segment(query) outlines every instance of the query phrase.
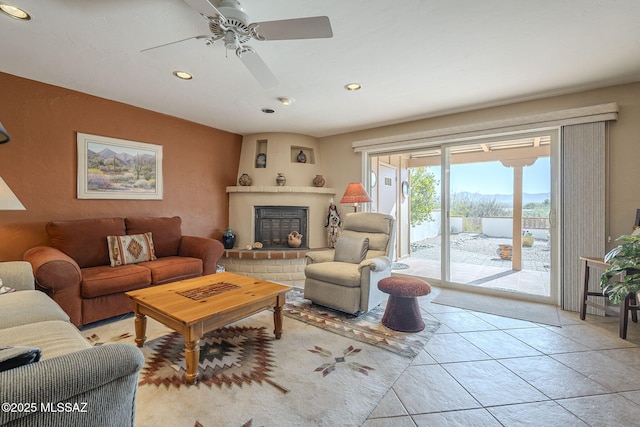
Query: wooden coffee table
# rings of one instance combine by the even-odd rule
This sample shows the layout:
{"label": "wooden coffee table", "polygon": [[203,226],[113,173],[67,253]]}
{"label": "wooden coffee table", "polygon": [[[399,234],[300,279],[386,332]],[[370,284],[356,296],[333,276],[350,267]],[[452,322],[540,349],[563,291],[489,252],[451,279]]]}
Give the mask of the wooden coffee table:
{"label": "wooden coffee table", "polygon": [[274,309],[274,333],[277,340],[282,337],[282,307],[285,302],[285,295],[292,288],[288,286],[227,272],[219,273],[147,288],[126,293],[133,301],[133,307],[135,314],[135,343],[142,348],[146,339],[146,315],[182,334],[185,342],[186,382],[191,385],[197,382],[200,347],[199,340],[206,333],[269,308]]}

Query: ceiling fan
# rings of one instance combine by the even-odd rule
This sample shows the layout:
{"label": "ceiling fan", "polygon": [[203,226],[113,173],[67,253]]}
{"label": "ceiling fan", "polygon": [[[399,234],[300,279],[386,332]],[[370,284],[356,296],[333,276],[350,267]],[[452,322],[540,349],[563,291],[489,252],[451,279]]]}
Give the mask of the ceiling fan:
{"label": "ceiling fan", "polygon": [[177,53],[189,45],[213,45],[217,40],[222,40],[226,49],[234,51],[256,80],[266,89],[277,85],[278,81],[271,71],[255,50],[246,43],[253,39],[261,41],[321,38],[331,38],[333,34],[329,18],[325,16],[321,16],[251,23],[249,17],[237,0],[222,0],[217,8],[208,0],[183,0],[191,7],[209,21],[210,35],[202,35],[143,50],[142,52],[152,56],[171,55],[172,51]]}

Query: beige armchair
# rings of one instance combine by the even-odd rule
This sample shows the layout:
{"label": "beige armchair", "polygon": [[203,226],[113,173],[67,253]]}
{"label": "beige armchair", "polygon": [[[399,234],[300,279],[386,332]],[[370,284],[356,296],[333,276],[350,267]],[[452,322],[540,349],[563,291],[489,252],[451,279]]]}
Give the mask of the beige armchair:
{"label": "beige armchair", "polygon": [[395,222],[393,216],[377,213],[352,213],[345,216],[342,234],[338,240],[335,249],[309,252],[306,257],[304,297],[315,303],[349,313],[367,312],[379,304],[385,295],[377,287],[378,281],[391,275],[391,266],[395,236]]}

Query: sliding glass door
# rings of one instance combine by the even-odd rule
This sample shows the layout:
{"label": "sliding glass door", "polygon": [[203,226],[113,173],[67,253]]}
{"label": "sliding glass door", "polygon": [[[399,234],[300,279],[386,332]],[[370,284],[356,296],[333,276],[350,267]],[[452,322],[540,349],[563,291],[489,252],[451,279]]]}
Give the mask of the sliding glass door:
{"label": "sliding glass door", "polygon": [[478,292],[518,294],[519,298],[553,302],[555,298],[552,282],[554,229],[550,220],[555,209],[556,190],[552,187],[551,174],[557,167],[553,165],[552,147],[557,144],[556,131],[539,133],[428,147],[403,154],[409,172],[410,192],[408,238],[410,242],[410,256],[403,259],[410,268],[396,273],[421,276],[435,283],[465,289],[475,288]]}

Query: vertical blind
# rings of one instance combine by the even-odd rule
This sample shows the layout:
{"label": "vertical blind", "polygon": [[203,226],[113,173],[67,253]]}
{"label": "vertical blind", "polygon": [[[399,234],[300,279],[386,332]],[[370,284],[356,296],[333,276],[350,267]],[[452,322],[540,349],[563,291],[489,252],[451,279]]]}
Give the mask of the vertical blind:
{"label": "vertical blind", "polygon": [[[562,266],[561,305],[564,310],[579,311],[580,305],[579,297],[580,285],[580,256],[593,257],[603,257],[605,253],[605,223],[606,153],[605,122],[589,123],[562,127],[561,158],[561,204]],[[590,290],[600,290],[599,277],[601,272],[594,271],[590,280]]]}

